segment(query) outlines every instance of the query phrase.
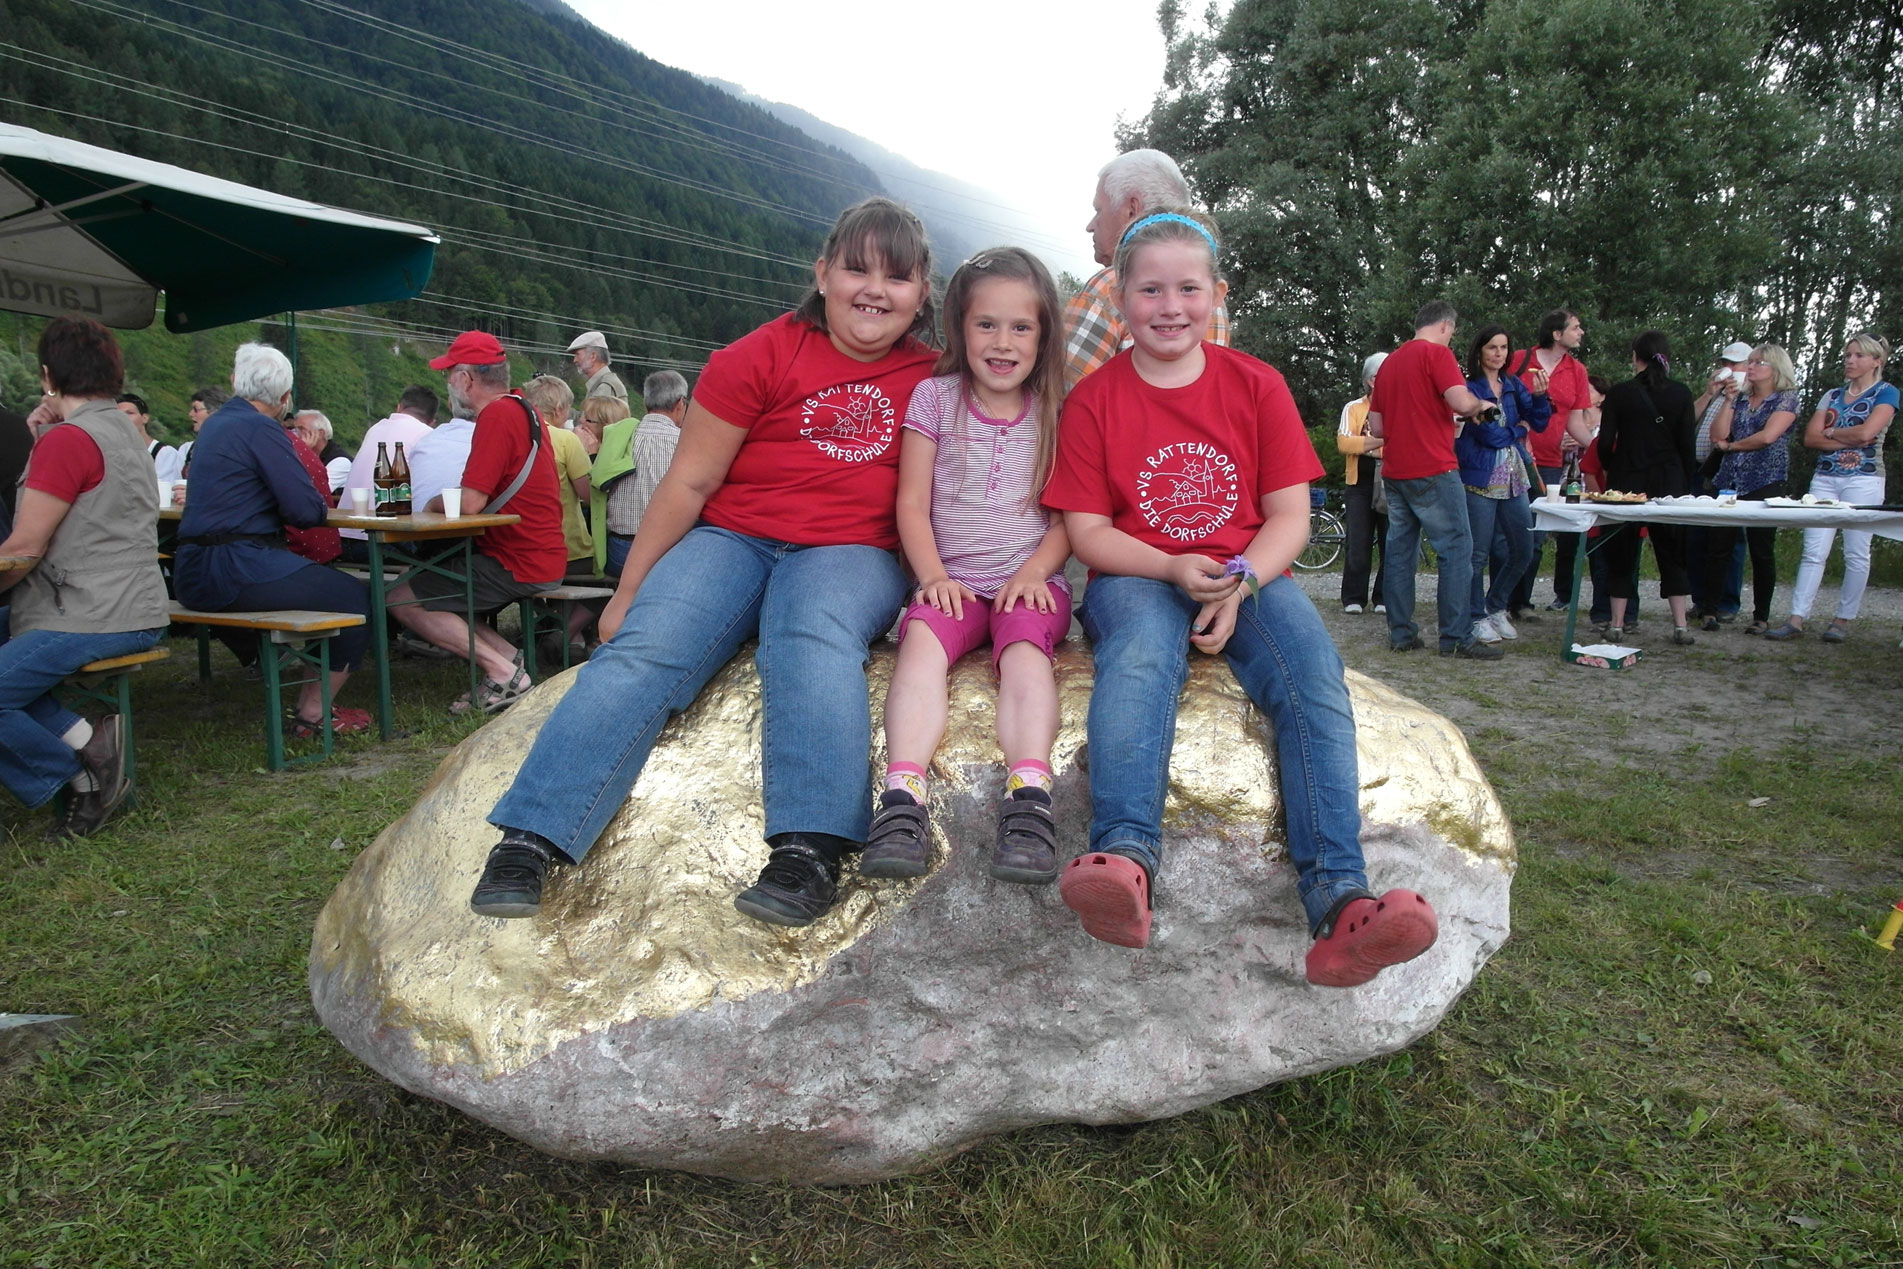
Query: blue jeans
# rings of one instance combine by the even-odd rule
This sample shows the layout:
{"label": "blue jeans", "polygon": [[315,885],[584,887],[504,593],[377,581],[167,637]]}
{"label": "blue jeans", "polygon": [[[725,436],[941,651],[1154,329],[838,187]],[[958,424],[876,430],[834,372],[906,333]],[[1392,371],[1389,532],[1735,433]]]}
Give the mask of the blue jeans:
{"label": "blue jeans", "polygon": [[1404,480],[1388,479],[1389,529],[1385,552],[1383,585],[1391,644],[1405,644],[1419,634],[1414,615],[1421,538],[1424,533],[1438,557],[1437,612],[1441,651],[1473,642],[1468,569],[1473,554],[1464,487],[1456,470],[1435,476]]}
{"label": "blue jeans", "polygon": [[146,651],[158,644],[163,628],[110,634],[70,633],[39,629],[10,638],[0,645],[0,781],[29,808],[43,805],[81,770],[76,752],[61,737],[80,719],[49,694],[64,678],[91,661]]}
{"label": "blue jeans", "polygon": [[[1470,600],[1471,622],[1477,622],[1493,613],[1505,611],[1532,561],[1531,508],[1524,497],[1490,498],[1466,491],[1466,504],[1473,546]],[[1490,587],[1486,580],[1489,561],[1498,558]]]}
{"label": "blue jeans", "polygon": [[[1358,775],[1354,720],[1338,654],[1318,614],[1297,583],[1279,575],[1241,605],[1234,634],[1223,653],[1239,683],[1272,724],[1286,816],[1288,848],[1311,929],[1315,928],[1339,899],[1367,889],[1359,840]],[[1160,862],[1162,818],[1180,694],[1188,673],[1189,631],[1200,605],[1173,584],[1144,578],[1104,575],[1090,581],[1080,616],[1093,647],[1095,678],[1087,719],[1092,810],[1090,849],[1135,857],[1154,874]]]}
{"label": "blue jeans", "polygon": [[701,689],[751,638],[759,638],[755,656],[762,686],[765,836],[800,830],[863,841],[870,818],[871,721],[865,668],[870,643],[892,626],[908,586],[894,553],[869,546],[803,547],[744,535],[702,524],[689,532],[650,571],[616,637],[598,648],[543,727],[511,787],[489,815],[490,823],[542,835],[579,863],[628,796],[666,720],[691,705]]}

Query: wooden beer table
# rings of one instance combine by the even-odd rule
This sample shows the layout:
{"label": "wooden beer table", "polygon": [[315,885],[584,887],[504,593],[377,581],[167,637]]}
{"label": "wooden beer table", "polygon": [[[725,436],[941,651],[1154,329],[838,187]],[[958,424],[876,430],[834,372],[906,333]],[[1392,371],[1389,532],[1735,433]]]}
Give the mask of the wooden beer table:
{"label": "wooden beer table", "polygon": [[[359,530],[366,534],[369,572],[371,648],[376,664],[379,729],[383,740],[394,734],[389,647],[388,589],[425,573],[434,573],[461,583],[465,596],[464,614],[470,628],[468,657],[473,701],[483,678],[474,654],[474,626],[479,617],[475,611],[472,565],[474,540],[492,528],[518,523],[521,517],[510,514],[481,514],[450,517],[435,512],[392,517],[332,508],[326,516],[326,527]],[[418,545],[459,541],[460,548],[433,555],[418,555]],[[177,521],[183,513],[181,508],[162,508],[160,521]],[[386,579],[386,569],[395,569],[398,576]]]}

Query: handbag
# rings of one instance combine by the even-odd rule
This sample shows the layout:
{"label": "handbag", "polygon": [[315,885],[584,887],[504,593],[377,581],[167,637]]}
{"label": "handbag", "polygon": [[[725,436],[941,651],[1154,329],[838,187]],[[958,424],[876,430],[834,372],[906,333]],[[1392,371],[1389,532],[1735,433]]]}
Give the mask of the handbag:
{"label": "handbag", "polygon": [[1516,442],[1514,450],[1529,490],[1529,497],[1537,500],[1546,496],[1547,488],[1544,479],[1536,465],[1526,451],[1522,442]]}
{"label": "handbag", "polygon": [[1386,516],[1389,509],[1388,498],[1382,473],[1383,461],[1378,458],[1372,460],[1372,479],[1370,505],[1372,512],[1377,515]]}

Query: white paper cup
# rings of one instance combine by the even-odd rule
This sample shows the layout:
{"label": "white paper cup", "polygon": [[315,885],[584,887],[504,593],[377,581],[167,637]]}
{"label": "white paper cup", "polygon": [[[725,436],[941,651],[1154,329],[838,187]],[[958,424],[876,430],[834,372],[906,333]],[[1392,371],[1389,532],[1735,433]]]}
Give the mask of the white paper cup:
{"label": "white paper cup", "polygon": [[347,490],[350,508],[353,514],[362,515],[369,511],[372,490],[367,487],[352,487]]}
{"label": "white paper cup", "polygon": [[441,495],[444,509],[443,514],[450,519],[459,518],[461,511],[461,490],[459,486],[442,490]]}
{"label": "white paper cup", "polygon": [[170,505],[183,505],[187,491],[187,481],[180,480],[172,484],[173,497]]}
{"label": "white paper cup", "polygon": [[166,508],[172,505],[174,482],[161,479],[157,481],[157,487],[158,505],[162,508]]}

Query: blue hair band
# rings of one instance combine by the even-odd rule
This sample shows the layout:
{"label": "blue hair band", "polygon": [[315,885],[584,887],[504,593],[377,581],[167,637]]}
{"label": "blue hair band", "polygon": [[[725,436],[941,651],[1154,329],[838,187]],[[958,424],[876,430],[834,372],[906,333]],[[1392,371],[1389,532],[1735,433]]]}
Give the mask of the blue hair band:
{"label": "blue hair band", "polygon": [[1136,220],[1124,233],[1121,241],[1126,244],[1137,231],[1151,225],[1161,223],[1176,223],[1185,225],[1190,227],[1203,237],[1210,247],[1213,256],[1219,256],[1219,249],[1215,239],[1207,228],[1195,220],[1179,214],[1166,212],[1148,215]]}

